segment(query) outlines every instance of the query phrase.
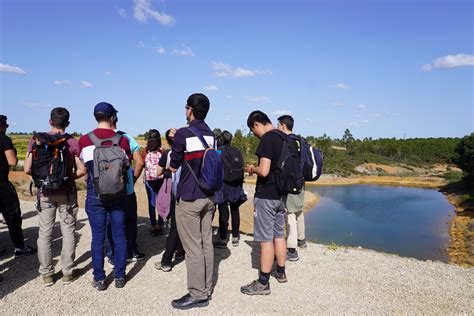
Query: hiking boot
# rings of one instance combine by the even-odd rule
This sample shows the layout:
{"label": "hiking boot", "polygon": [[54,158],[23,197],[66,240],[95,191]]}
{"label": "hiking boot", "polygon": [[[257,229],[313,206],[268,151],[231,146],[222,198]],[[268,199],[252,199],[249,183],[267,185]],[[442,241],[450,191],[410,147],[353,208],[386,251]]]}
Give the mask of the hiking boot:
{"label": "hiking boot", "polygon": [[43,275],[42,277],[43,283],[45,287],[52,286],[54,283],[54,275]]}
{"label": "hiking boot", "polygon": [[161,262],[156,262],[155,264],[155,268],[158,270],[160,270],[164,272],[170,272],[172,269],[171,265],[162,264]]}
{"label": "hiking boot", "polygon": [[174,257],[174,260],[177,261],[183,261],[185,258],[185,253],[181,254],[176,253]]}
{"label": "hiking boot", "polygon": [[99,291],[103,291],[107,289],[107,284],[106,286],[105,280],[102,280],[98,281],[94,279],[93,278],[92,285],[93,287]]}
{"label": "hiking boot", "polygon": [[293,252],[292,252],[288,250],[287,251],[287,255],[286,257],[288,261],[295,262],[299,260],[298,252],[296,250]]}
{"label": "hiking boot", "polygon": [[146,256],[142,253],[137,252],[133,252],[132,256],[126,259],[128,263],[132,262],[136,262],[139,261],[144,260]]}
{"label": "hiking boot", "polygon": [[107,262],[112,269],[115,269],[115,265],[113,260],[109,258],[108,258]]}
{"label": "hiking boot", "polygon": [[241,287],[241,293],[248,295],[268,295],[271,293],[270,288],[270,284],[265,285],[261,284],[258,280],[254,280],[249,284]]}
{"label": "hiking boot", "polygon": [[29,246],[26,246],[22,249],[16,249],[14,250],[14,254],[15,258],[18,258],[33,254],[34,254],[38,251],[34,248]]}
{"label": "hiking boot", "polygon": [[122,288],[124,287],[126,283],[126,279],[124,278],[115,278],[115,287],[118,288]]}
{"label": "hiking boot", "polygon": [[305,239],[301,240],[298,239],[297,242],[298,247],[301,248],[307,248],[307,245]]}
{"label": "hiking boot", "polygon": [[63,275],[62,279],[62,283],[65,284],[69,284],[78,279],[79,275],[79,271],[75,269],[74,269],[71,274],[67,275]]}
{"label": "hiking boot", "polygon": [[273,269],[271,273],[272,276],[276,278],[276,279],[279,283],[283,283],[287,282],[287,280],[286,273],[284,272],[281,273],[279,272],[275,269]]}
{"label": "hiking boot", "polygon": [[217,248],[223,249],[227,248],[227,244],[226,240],[220,239],[218,239],[218,240],[214,242],[214,247]]}
{"label": "hiking boot", "polygon": [[240,237],[233,237],[232,240],[232,246],[237,247],[239,245]]}

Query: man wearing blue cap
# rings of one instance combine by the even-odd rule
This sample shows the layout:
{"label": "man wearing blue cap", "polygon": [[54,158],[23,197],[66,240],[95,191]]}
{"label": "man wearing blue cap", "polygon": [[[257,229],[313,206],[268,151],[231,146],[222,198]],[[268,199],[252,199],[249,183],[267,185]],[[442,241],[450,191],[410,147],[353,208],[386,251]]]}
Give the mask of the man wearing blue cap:
{"label": "man wearing blue cap", "polygon": [[[94,109],[94,116],[99,126],[89,133],[81,137],[79,141],[80,151],[80,156],[87,168],[87,183],[86,212],[88,216],[92,234],[91,251],[93,271],[93,285],[98,291],[106,290],[104,264],[104,243],[106,236],[107,217],[110,219],[111,229],[114,242],[115,280],[115,287],[122,288],[125,284],[125,269],[127,257],[127,246],[125,230],[126,185],[129,162],[132,157],[128,139],[114,131],[114,125],[117,119],[117,111],[110,103],[102,102],[96,105]],[[112,188],[119,188],[119,191],[111,191]],[[114,155],[120,159],[109,159]]]}

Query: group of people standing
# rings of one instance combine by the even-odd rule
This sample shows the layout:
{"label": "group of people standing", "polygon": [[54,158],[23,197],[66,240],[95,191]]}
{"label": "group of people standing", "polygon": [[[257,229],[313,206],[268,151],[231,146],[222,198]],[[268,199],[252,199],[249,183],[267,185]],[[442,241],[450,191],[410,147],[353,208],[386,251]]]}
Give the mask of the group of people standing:
{"label": "group of people standing", "polygon": [[[63,242],[61,255],[63,283],[70,283],[79,276],[75,267],[75,228],[78,209],[76,179],[87,175],[87,191],[85,207],[92,233],[91,248],[93,275],[92,285],[99,291],[106,290],[104,263],[105,255],[114,269],[115,287],[122,288],[126,283],[126,263],[144,259],[145,255],[137,250],[137,202],[134,185],[144,169],[144,180],[149,202],[150,231],[153,236],[163,235],[164,223],[170,223],[164,256],[154,265],[157,269],[167,272],[172,270],[172,259],[186,262],[188,294],[171,302],[173,308],[186,309],[208,305],[213,291],[214,248],[227,247],[229,216],[232,223],[232,246],[239,246],[240,227],[239,206],[248,199],[242,187],[244,171],[257,175],[254,203],[254,239],[260,244],[260,271],[257,279],[241,288],[242,293],[250,295],[270,295],[270,274],[279,282],[286,282],[285,261],[298,261],[297,247],[305,247],[303,206],[304,202],[304,189],[298,194],[281,194],[274,178],[284,141],[292,132],[294,122],[291,116],[285,115],[279,118],[278,128],[274,128],[266,113],[254,110],[247,119],[247,126],[260,141],[256,151],[258,164],[244,167],[242,154],[232,145],[232,134],[226,131],[217,137],[205,121],[210,107],[209,99],[198,92],[189,96],[185,105],[186,127],[166,130],[165,137],[171,149],[163,150],[159,130],[149,130],[146,149],[142,151],[133,137],[117,129],[118,112],[113,105],[105,102],[98,103],[93,109],[97,128],[81,137],[78,141],[66,133],[69,122],[69,112],[64,108],[54,108],[51,112],[49,133],[36,133],[30,141],[24,167],[25,172],[31,175],[37,187],[37,207],[39,223],[38,250],[39,268],[44,284],[48,286],[54,284],[51,248],[53,227],[58,213]],[[5,116],[0,116],[0,209],[7,223],[15,249],[15,257],[36,253],[36,249],[24,245],[21,229],[21,213],[15,189],[8,179],[9,166],[17,165],[16,154],[12,142],[5,134],[8,126]],[[196,177],[200,172],[205,154],[209,148],[218,150],[224,167],[224,183],[219,191],[210,193],[202,189]],[[161,191],[164,187],[169,193],[169,212],[164,216],[156,216]],[[219,213],[219,236],[213,244],[212,221],[217,206]],[[52,162],[46,175],[42,174],[44,160]],[[62,162],[59,179],[51,166],[61,166]],[[111,172],[116,168],[120,168],[117,174]],[[299,149],[298,139],[293,137]]]}

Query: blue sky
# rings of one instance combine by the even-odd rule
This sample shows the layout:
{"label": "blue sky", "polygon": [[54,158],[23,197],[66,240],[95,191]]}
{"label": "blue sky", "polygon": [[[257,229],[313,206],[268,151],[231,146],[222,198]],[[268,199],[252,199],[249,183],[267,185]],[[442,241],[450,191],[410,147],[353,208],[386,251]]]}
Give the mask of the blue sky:
{"label": "blue sky", "polygon": [[274,122],[281,113],[290,113],[295,119],[294,131],[304,135],[340,137],[348,127],[355,137],[460,137],[474,131],[474,38],[474,6],[472,1],[216,1],[155,1],[151,0],[103,1],[44,1],[0,0],[1,27],[0,66],[0,112],[8,116],[11,131],[46,130],[50,109],[55,106],[65,106],[72,112],[70,131],[89,132],[96,124],[92,115],[94,105],[101,101],[111,102],[119,111],[119,128],[135,135],[154,127],[161,131],[185,125],[184,105],[188,96],[195,92],[204,92],[212,102],[207,121],[210,126],[233,131],[244,126],[251,110],[260,109],[268,113]]}

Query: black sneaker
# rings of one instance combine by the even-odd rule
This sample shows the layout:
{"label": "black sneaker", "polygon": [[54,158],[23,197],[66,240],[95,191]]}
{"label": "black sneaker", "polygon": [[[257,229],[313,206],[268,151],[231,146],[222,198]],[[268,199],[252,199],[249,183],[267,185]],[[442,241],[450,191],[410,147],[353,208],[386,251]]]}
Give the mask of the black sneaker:
{"label": "black sneaker", "polygon": [[185,254],[183,253],[184,254],[180,254],[176,253],[174,257],[174,260],[177,261],[183,261],[185,258]]}
{"label": "black sneaker", "polygon": [[232,246],[237,247],[239,245],[240,237],[233,237],[232,240]]}
{"label": "black sneaker", "polygon": [[103,291],[107,289],[107,284],[106,286],[105,280],[102,280],[98,281],[94,279],[93,280],[91,285],[99,291]]}
{"label": "black sneaker", "polygon": [[139,261],[144,260],[146,256],[143,254],[138,252],[134,252],[131,257],[127,258],[127,262],[135,262]]}
{"label": "black sneaker", "polygon": [[122,288],[124,287],[126,283],[126,279],[124,278],[115,278],[115,287],[118,288]]}
{"label": "black sneaker", "polygon": [[155,268],[158,270],[160,270],[164,272],[170,272],[172,269],[171,265],[162,264],[161,262],[156,262],[155,264]]}
{"label": "black sneaker", "polygon": [[301,240],[298,239],[297,242],[298,247],[301,248],[307,248],[307,245],[305,239]]}
{"label": "black sneaker", "polygon": [[29,255],[35,254],[38,251],[34,248],[29,246],[25,246],[24,248],[20,250],[21,249],[16,249],[14,250],[14,254],[15,258],[18,258],[23,257]]}
{"label": "black sneaker", "polygon": [[299,260],[298,252],[296,250],[293,252],[287,251],[287,255],[286,257],[288,261],[295,262]]}
{"label": "black sneaker", "polygon": [[249,284],[241,287],[241,293],[248,295],[268,295],[271,293],[270,288],[270,284],[265,285],[261,284],[258,280],[254,280]]}
{"label": "black sneaker", "polygon": [[217,248],[223,249],[227,248],[227,244],[226,240],[220,239],[218,239],[218,240],[214,242],[214,247]]}
{"label": "black sneaker", "polygon": [[287,282],[286,272],[281,273],[279,272],[275,269],[273,269],[271,273],[272,276],[276,278],[276,279],[279,283],[283,283]]}
{"label": "black sneaker", "polygon": [[112,269],[115,269],[115,265],[113,260],[109,258],[108,257],[107,262]]}

